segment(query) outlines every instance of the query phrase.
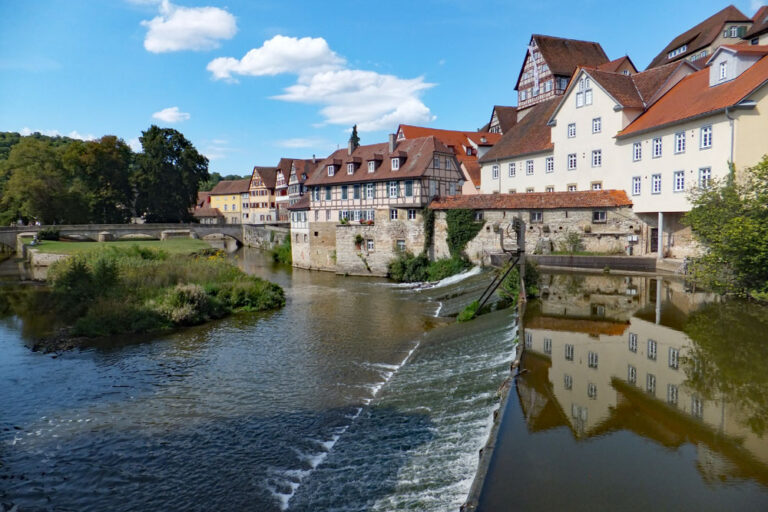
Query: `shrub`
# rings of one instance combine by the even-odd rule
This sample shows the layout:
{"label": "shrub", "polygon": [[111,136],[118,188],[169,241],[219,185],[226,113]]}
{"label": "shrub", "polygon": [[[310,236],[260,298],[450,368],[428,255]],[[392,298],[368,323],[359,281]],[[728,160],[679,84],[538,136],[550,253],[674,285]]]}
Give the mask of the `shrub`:
{"label": "shrub", "polygon": [[566,235],[561,243],[561,250],[570,254],[574,254],[585,250],[582,240],[578,233],[574,231],[569,231]]}
{"label": "shrub", "polygon": [[354,241],[355,245],[359,247],[360,246],[363,244],[364,240],[363,236],[359,233],[355,235]]}
{"label": "shrub", "polygon": [[277,246],[271,251],[272,257],[275,262],[284,263],[289,265],[292,264],[292,256],[291,243],[290,236],[287,236],[280,245]]}
{"label": "shrub", "polygon": [[409,252],[405,252],[389,263],[388,270],[389,277],[398,282],[419,282],[429,280],[428,268],[430,264],[428,257],[423,253],[417,256]]}
{"label": "shrub", "polygon": [[[509,273],[500,286],[498,292],[503,303],[511,305],[516,304],[520,294],[520,281],[519,266],[515,266]],[[540,274],[536,265],[532,262],[526,261],[525,284],[527,297],[536,297],[539,293],[539,286]]]}
{"label": "shrub", "polygon": [[428,279],[431,281],[438,281],[445,278],[462,272],[471,266],[468,260],[458,257],[451,257],[453,258],[440,259],[430,263],[428,270]]}
{"label": "shrub", "polygon": [[59,229],[52,227],[45,227],[47,228],[40,229],[37,233],[38,239],[41,240],[57,241],[60,237],[60,233]]}
{"label": "shrub", "polygon": [[476,300],[469,304],[457,317],[457,321],[461,323],[462,322],[466,322],[472,320],[476,315],[478,311],[479,307],[479,301]]}

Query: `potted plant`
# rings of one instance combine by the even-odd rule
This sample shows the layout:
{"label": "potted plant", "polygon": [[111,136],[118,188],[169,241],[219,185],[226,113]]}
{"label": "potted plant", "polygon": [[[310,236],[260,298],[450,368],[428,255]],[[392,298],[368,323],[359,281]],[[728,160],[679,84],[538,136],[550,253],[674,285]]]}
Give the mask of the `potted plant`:
{"label": "potted plant", "polygon": [[364,241],[364,239],[360,233],[356,234],[354,240],[355,246],[357,250],[361,250],[362,245]]}

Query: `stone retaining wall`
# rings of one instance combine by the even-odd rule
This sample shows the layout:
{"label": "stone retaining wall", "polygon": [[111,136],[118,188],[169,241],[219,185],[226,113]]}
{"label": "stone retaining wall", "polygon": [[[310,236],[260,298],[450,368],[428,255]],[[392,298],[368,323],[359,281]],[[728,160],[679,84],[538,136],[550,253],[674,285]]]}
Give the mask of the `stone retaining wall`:
{"label": "stone retaining wall", "polygon": [[259,248],[266,250],[272,249],[276,246],[281,244],[284,240],[290,236],[290,229],[283,227],[263,225],[243,225],[243,242],[246,246]]}

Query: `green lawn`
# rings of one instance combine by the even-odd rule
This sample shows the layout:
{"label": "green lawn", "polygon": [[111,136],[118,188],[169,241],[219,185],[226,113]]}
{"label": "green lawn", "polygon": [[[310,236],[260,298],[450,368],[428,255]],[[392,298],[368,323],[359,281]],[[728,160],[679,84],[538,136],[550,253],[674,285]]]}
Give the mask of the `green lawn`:
{"label": "green lawn", "polygon": [[[144,248],[155,249],[160,249],[170,254],[188,254],[203,249],[211,247],[209,243],[198,239],[176,238],[163,241],[155,240],[134,240],[103,242],[52,241],[41,241],[41,243],[31,248],[36,249],[44,253],[67,254],[74,254],[110,246],[127,247],[134,245]],[[24,243],[29,243],[26,239]]]}

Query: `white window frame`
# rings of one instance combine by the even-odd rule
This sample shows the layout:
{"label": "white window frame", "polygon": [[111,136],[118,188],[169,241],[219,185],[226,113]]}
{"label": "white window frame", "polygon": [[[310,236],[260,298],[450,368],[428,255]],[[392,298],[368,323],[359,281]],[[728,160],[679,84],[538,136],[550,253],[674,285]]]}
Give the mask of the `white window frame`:
{"label": "white window frame", "polygon": [[592,400],[596,400],[597,398],[597,386],[593,383],[589,382],[587,388],[587,392],[588,398]]}
{"label": "white window frame", "polygon": [[375,194],[376,184],[374,183],[368,183],[366,184],[365,193],[365,198],[366,200],[371,199],[375,199]]}
{"label": "white window frame", "polygon": [[676,132],[674,138],[674,154],[681,154],[685,152],[686,144],[685,136],[685,132]]}
{"label": "white window frame", "polygon": [[669,347],[669,359],[668,363],[669,367],[675,369],[675,370],[679,369],[679,350],[673,347]]}
{"label": "white window frame", "polygon": [[550,156],[551,157],[546,157],[545,162],[545,171],[546,173],[550,173],[554,172],[554,157]]}
{"label": "white window frame", "polygon": [[544,338],[543,341],[543,350],[545,354],[550,354],[551,356],[552,348],[552,339],[550,338]]}
{"label": "white window frame", "polygon": [[390,209],[390,220],[397,220],[398,218],[398,210],[396,209]]}
{"label": "white window frame", "polygon": [[698,176],[698,184],[699,188],[705,189],[710,187],[712,179],[711,167],[704,167],[699,169]]}
{"label": "white window frame", "polygon": [[601,117],[597,117],[592,119],[592,134],[601,133],[601,126],[602,122],[601,121]]}
{"label": "white window frame", "polygon": [[532,160],[527,160],[526,163],[526,175],[533,175],[534,173],[534,161]]}
{"label": "white window frame", "polygon": [[602,151],[599,149],[595,150],[592,150],[592,167],[601,167],[602,163]]}
{"label": "white window frame", "polygon": [[330,178],[331,177],[335,175],[335,165],[331,165],[333,164],[327,166],[327,174]]}
{"label": "white window frame", "polygon": [[577,191],[577,185],[573,184],[569,184],[568,186],[567,184],[567,191],[569,192],[573,192]]}
{"label": "white window frame", "polygon": [[573,361],[574,359],[574,345],[572,344],[565,344],[564,349],[565,355],[564,353],[565,360],[569,361]]}
{"label": "white window frame", "polygon": [[554,192],[555,191],[555,187],[553,186],[549,186],[545,187],[545,192],[550,193]]}
{"label": "white window frame", "polygon": [[655,397],[656,389],[656,378],[654,374],[648,373],[646,376],[646,392]]}
{"label": "white window frame", "polygon": [[679,394],[678,386],[671,384],[667,384],[667,403],[671,405],[678,406]]}
{"label": "white window frame", "polygon": [[396,158],[391,158],[391,167],[393,171],[399,170],[400,166],[400,158],[398,157],[394,157]]}
{"label": "white window frame", "polygon": [[508,176],[511,177],[515,177],[516,175],[516,164],[513,162],[512,162],[508,164]]}
{"label": "white window frame", "polygon": [[700,149],[710,149],[712,146],[712,125],[706,125],[701,127],[700,132]]}
{"label": "white window frame", "polygon": [[640,142],[635,142],[633,145],[633,149],[632,158],[633,162],[641,161],[642,157],[642,143]]}
{"label": "white window frame", "polygon": [[577,154],[575,153],[570,153],[572,154],[568,154],[568,170],[576,170],[577,168]]}
{"label": "white window frame", "polygon": [[499,178],[499,165],[494,164],[492,167],[492,179],[496,180],[497,179]]}
{"label": "white window frame", "polygon": [[651,193],[655,195],[661,194],[662,190],[662,179],[661,174],[652,174],[651,181]]}
{"label": "white window frame", "polygon": [[631,188],[633,197],[634,196],[639,196],[641,193],[641,186],[642,180],[640,176],[636,176],[632,177],[632,188]]}
{"label": "white window frame", "polygon": [[397,181],[389,181],[388,184],[388,198],[394,199],[399,197],[399,182]]}
{"label": "white window frame", "polygon": [[372,161],[368,161],[368,173],[372,173],[375,172],[375,168],[376,164],[374,160],[370,160]]}
{"label": "white window frame", "polygon": [[576,134],[576,124],[574,123],[569,123],[567,127],[567,137],[570,138],[575,138]]}
{"label": "white window frame", "polygon": [[582,92],[577,92],[576,97],[576,108],[580,108],[584,106],[584,93]]}
{"label": "white window frame", "polygon": [[673,191],[677,193],[685,191],[685,171],[683,170],[673,172]]}
{"label": "white window frame", "polygon": [[590,368],[597,369],[598,367],[598,361],[599,357],[597,352],[589,351],[588,354],[588,367]]}
{"label": "white window frame", "polygon": [[440,167],[440,157],[438,156],[434,156],[433,161],[433,167],[437,169],[441,168]]}
{"label": "white window frame", "polygon": [[637,375],[637,371],[636,367],[628,363],[628,367],[627,382],[631,384],[636,384]]}
{"label": "white window frame", "polygon": [[653,139],[652,144],[653,149],[652,156],[654,158],[659,158],[662,156],[663,152],[662,140],[661,136]]}
{"label": "white window frame", "polygon": [[530,213],[529,219],[531,224],[536,223],[542,223],[543,221],[543,211],[541,210],[531,210]]}
{"label": "white window frame", "polygon": [[592,105],[593,101],[593,93],[592,89],[588,89],[584,91],[584,97],[585,105]]}
{"label": "white window frame", "polygon": [[719,65],[719,76],[718,80],[720,81],[724,81],[727,77],[727,61],[721,61]]}
{"label": "white window frame", "polygon": [[656,341],[648,338],[647,345],[647,359],[656,361],[657,357],[657,353],[658,345]]}
{"label": "white window frame", "polygon": [[366,242],[366,249],[369,253],[370,252],[374,251],[375,246],[374,244],[374,240],[372,239],[367,239]]}
{"label": "white window frame", "polygon": [[415,220],[416,218],[416,210],[414,209],[408,209],[408,220]]}
{"label": "white window frame", "polygon": [[573,386],[573,379],[571,375],[565,374],[564,375],[564,389],[567,390],[571,390]]}
{"label": "white window frame", "polygon": [[602,190],[602,182],[592,182],[590,186],[591,190],[596,191]]}

